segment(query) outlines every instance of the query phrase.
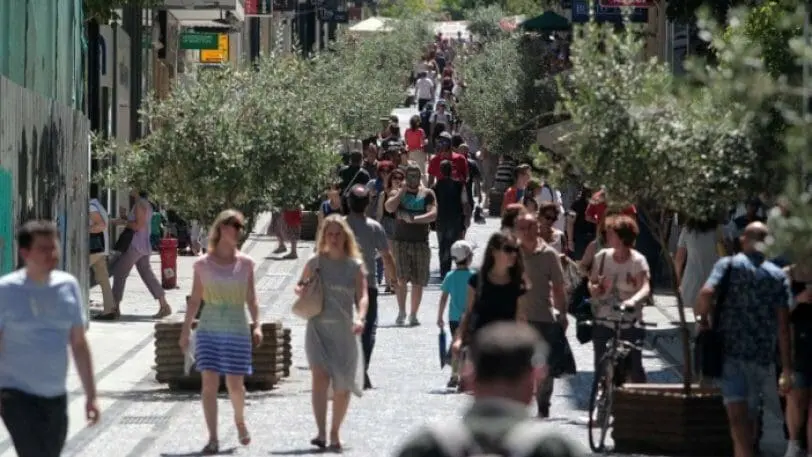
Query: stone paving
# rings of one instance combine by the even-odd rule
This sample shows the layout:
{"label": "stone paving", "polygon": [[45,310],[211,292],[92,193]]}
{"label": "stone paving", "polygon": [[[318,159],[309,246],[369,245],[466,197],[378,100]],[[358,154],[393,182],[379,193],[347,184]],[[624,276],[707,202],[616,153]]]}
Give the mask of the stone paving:
{"label": "stone paving", "polygon": [[[205,442],[205,429],[198,397],[195,393],[173,393],[154,381],[152,334],[153,322],[148,318],[156,306],[137,275],[132,274],[123,306],[126,317],[115,323],[91,323],[89,334],[95,358],[103,420],[94,428],[84,428],[83,398],[78,380],[72,368],[69,382],[71,427],[64,455],[90,457],[114,452],[122,457],[195,455]],[[426,289],[421,314],[423,326],[412,328],[394,327],[397,305],[393,295],[383,294],[380,299],[381,326],[370,373],[375,389],[366,392],[363,398],[353,400],[343,431],[345,454],[355,456],[389,456],[409,432],[422,424],[458,415],[471,400],[466,395],[450,394],[443,388],[450,372],[439,369],[437,350],[436,306],[439,299],[439,278]],[[304,323],[289,313],[295,280],[313,245],[305,242],[299,248],[300,260],[276,260],[270,253],[276,243],[267,236],[255,236],[247,243],[246,250],[258,263],[257,277],[263,317],[267,320],[280,320],[293,329],[294,367],[290,378],[273,391],[248,393],[247,421],[254,435],[251,447],[231,449],[237,440],[227,397],[222,394],[220,402],[221,442],[228,452],[238,455],[307,455],[312,452],[308,442],[315,432],[309,404],[309,376],[303,354]],[[579,374],[557,382],[550,423],[571,435],[586,439],[585,412],[592,369],[591,345],[580,346],[570,334]],[[185,295],[190,287],[192,257],[181,257],[179,264],[179,289],[168,292],[170,301],[176,310],[182,310]],[[653,382],[676,382],[677,374],[653,352],[646,351],[644,362]],[[497,226],[496,220],[489,220],[487,225],[476,225],[470,231],[469,239],[478,246],[475,264],[479,262],[488,236]],[[15,455],[3,429],[0,433],[0,457]],[[436,255],[432,259],[435,277],[438,268]],[[432,246],[436,254],[436,242],[432,238]],[[97,298],[98,292],[94,290],[90,297]],[[153,262],[157,271],[156,255]]]}

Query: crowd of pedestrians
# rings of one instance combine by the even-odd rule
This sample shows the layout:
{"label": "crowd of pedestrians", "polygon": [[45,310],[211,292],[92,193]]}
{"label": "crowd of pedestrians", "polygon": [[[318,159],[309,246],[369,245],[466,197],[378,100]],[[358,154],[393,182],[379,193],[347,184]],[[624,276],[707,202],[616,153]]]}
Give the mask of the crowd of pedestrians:
{"label": "crowd of pedestrians", "polygon": [[[377,332],[379,291],[396,294],[398,309],[396,326],[419,326],[423,291],[431,279],[429,238],[434,231],[438,241],[441,289],[436,325],[451,335],[447,356],[452,366],[447,388],[473,394],[474,402],[462,419],[418,431],[398,451],[402,457],[479,455],[578,456],[586,454],[574,440],[549,431],[541,420],[549,417],[556,378],[575,373],[575,362],[566,332],[574,317],[581,343],[592,343],[596,373],[614,331],[604,320],[630,316],[619,337],[631,343],[623,381],[647,382],[639,344],[645,331],[634,323],[652,298],[652,271],[645,255],[635,248],[640,231],[636,206],[613,208],[606,189],[595,191],[584,186],[571,198],[523,163],[515,166],[513,184],[502,195],[501,228],[489,236],[481,265],[473,265],[475,247],[465,238],[472,222],[482,222],[480,162],[459,133],[454,104],[464,85],[454,78],[454,46],[439,36],[414,76],[420,113],[402,135],[396,119],[386,119],[383,131],[360,142],[362,150],[350,152],[321,204],[315,251],[305,263],[295,289],[300,302],[317,300],[318,310],[306,319],[305,349],[312,382],[311,401],[316,431],[309,443],[320,449],[342,452],[341,428],[352,398],[373,386],[368,374]],[[812,270],[803,265],[787,265],[762,253],[768,233],[757,198],[749,200],[743,214],[722,225],[717,219],[688,220],[680,231],[675,256],[683,299],[696,312],[699,334],[716,331],[716,346],[698,349],[721,353],[715,366],[703,366],[703,374],[717,379],[727,410],[736,457],[754,456],[765,399],[777,388],[786,398],[788,457],[807,455],[812,365],[808,342],[811,337]],[[87,419],[92,425],[99,417],[90,351],[86,341],[82,294],[75,278],[57,269],[60,250],[56,227],[48,221],[28,221],[16,236],[23,268],[0,278],[0,413],[20,457],[60,456],[67,432],[66,370],[69,346],[85,390]],[[225,376],[239,443],[249,445],[252,438],[245,420],[244,376],[252,374],[251,348],[263,342],[252,259],[237,247],[245,229],[243,214],[226,209],[213,221],[205,254],[194,261],[193,284],[178,345],[192,356],[202,379],[201,398],[208,436],[202,455],[220,453],[217,401],[220,376]],[[117,319],[126,277],[134,265],[160,305],[157,319],[172,312],[149,264],[152,206],[142,192],[125,220],[111,220],[99,201],[90,201],[90,263],[105,298],[102,319]],[[301,210],[284,209],[273,217],[280,251],[295,259]],[[110,223],[127,227],[112,249],[106,233]],[[120,252],[110,284],[105,257],[113,250]],[[528,404],[535,402],[536,418],[528,417]],[[332,416],[328,429],[327,412],[332,399]]]}

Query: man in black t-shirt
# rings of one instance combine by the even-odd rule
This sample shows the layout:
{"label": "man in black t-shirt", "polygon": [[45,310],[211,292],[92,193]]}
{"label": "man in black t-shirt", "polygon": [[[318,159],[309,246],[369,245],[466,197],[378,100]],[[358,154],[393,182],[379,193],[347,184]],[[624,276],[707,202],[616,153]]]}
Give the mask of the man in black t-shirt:
{"label": "man in black t-shirt", "polygon": [[473,208],[476,202],[477,205],[481,203],[481,185],[482,175],[477,161],[471,157],[469,146],[465,143],[461,143],[457,148],[457,152],[465,157],[468,162],[468,174],[466,182],[466,190],[468,203],[471,208],[465,221],[466,228],[470,226],[470,216],[474,214]]}
{"label": "man in black t-shirt", "polygon": [[463,238],[465,227],[465,222],[470,212],[466,209],[467,205],[467,199],[464,184],[451,178],[452,166],[450,160],[443,160],[440,165],[441,178],[434,184],[433,188],[437,203],[437,209],[436,230],[439,248],[440,274],[441,278],[445,278],[446,274],[451,270],[451,246],[458,240]]}

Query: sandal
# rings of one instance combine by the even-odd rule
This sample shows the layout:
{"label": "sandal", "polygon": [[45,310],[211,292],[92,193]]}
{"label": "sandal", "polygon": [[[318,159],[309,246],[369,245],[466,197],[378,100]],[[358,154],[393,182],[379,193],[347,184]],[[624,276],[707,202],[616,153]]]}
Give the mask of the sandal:
{"label": "sandal", "polygon": [[320,449],[325,449],[327,446],[326,440],[318,437],[314,438],[310,441],[310,444]]}
{"label": "sandal", "polygon": [[172,314],[172,308],[168,306],[164,306],[166,307],[161,307],[157,313],[152,316],[152,318],[157,319],[161,319]]}
{"label": "sandal", "polygon": [[238,439],[241,445],[246,446],[251,443],[251,436],[244,422],[237,422],[236,425],[238,432]]}
{"label": "sandal", "polygon": [[330,452],[335,453],[343,453],[343,448],[340,442],[335,442],[337,443],[332,443],[328,446],[327,450]]}
{"label": "sandal", "polygon": [[219,445],[218,441],[210,441],[201,451],[202,456],[203,455],[215,455],[219,453]]}

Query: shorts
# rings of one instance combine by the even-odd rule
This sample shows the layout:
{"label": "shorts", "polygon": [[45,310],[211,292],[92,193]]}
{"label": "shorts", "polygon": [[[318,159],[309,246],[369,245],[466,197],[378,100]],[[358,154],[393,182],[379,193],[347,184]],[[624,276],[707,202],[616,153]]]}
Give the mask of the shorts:
{"label": "shorts", "polygon": [[394,254],[398,279],[402,281],[409,282],[415,285],[424,287],[428,285],[430,274],[430,264],[431,254],[428,242],[397,241],[393,239],[392,244]]}
{"label": "shorts", "polygon": [[771,390],[775,390],[775,385],[774,367],[758,365],[752,362],[735,359],[726,359],[723,363],[722,374],[718,381],[725,405],[740,402],[746,402],[751,419],[758,419],[762,403],[762,395],[767,395]]}
{"label": "shorts", "polygon": [[301,223],[294,225],[289,224],[286,219],[291,219],[291,217],[285,218],[285,213],[281,212],[272,212],[272,221],[270,227],[269,234],[281,234],[285,241],[299,241],[301,230]]}

